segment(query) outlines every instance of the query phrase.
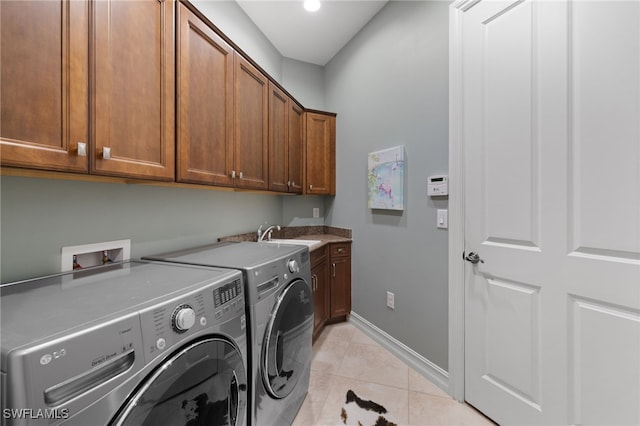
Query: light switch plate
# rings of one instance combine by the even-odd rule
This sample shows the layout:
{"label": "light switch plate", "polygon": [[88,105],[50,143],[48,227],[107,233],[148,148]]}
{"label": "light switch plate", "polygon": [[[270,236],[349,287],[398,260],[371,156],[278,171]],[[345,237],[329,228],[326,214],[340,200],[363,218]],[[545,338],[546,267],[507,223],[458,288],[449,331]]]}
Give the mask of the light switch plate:
{"label": "light switch plate", "polygon": [[444,209],[438,209],[437,212],[437,226],[438,228],[447,229],[448,227],[448,210]]}

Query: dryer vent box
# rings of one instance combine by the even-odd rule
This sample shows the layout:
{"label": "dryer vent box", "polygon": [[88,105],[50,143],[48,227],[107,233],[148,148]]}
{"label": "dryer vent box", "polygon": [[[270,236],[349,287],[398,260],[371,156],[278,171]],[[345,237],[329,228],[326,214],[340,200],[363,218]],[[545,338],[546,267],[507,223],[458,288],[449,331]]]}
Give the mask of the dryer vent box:
{"label": "dryer vent box", "polygon": [[428,196],[444,196],[448,195],[448,175],[435,175],[427,177],[427,190]]}
{"label": "dryer vent box", "polygon": [[61,271],[63,272],[81,269],[111,263],[125,261],[130,259],[130,240],[122,240],[82,245],[63,247],[61,255]]}

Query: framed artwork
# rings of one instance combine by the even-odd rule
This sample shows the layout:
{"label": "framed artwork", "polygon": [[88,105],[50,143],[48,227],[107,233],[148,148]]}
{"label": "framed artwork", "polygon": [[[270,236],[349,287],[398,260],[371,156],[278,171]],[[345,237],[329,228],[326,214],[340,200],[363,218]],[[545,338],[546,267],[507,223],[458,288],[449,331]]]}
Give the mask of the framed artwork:
{"label": "framed artwork", "polygon": [[404,145],[369,153],[368,156],[368,207],[373,209],[404,210],[404,171],[405,167],[404,152]]}

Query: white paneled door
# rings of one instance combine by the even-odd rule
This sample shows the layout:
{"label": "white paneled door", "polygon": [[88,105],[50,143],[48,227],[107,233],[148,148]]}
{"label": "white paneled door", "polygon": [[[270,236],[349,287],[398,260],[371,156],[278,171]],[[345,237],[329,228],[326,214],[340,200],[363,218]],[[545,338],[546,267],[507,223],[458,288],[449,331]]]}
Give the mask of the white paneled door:
{"label": "white paneled door", "polygon": [[461,4],[461,28],[462,136],[464,149],[465,257],[465,399],[499,424],[640,424],[640,1],[547,0],[491,1],[470,1]]}

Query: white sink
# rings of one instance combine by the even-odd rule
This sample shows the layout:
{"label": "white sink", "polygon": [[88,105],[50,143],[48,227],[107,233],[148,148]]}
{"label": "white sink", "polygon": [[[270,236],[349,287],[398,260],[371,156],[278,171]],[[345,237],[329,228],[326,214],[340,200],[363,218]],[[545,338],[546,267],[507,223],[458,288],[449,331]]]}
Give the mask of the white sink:
{"label": "white sink", "polygon": [[301,245],[306,246],[310,248],[315,245],[322,242],[319,240],[312,240],[292,239],[274,239],[270,240],[263,240],[262,243],[272,244],[276,244],[297,245]]}

